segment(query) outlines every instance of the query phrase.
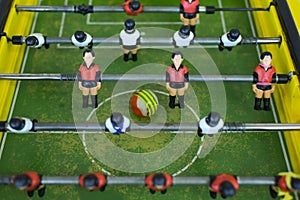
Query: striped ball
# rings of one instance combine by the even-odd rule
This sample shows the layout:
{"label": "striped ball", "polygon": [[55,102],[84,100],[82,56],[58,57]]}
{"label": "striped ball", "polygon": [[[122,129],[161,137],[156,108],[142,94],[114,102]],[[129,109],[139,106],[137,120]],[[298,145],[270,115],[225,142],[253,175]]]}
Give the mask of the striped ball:
{"label": "striped ball", "polygon": [[154,114],[157,110],[158,100],[156,96],[152,91],[145,89],[144,90],[140,90],[136,92],[132,95],[131,101],[131,105],[133,112],[137,115],[141,117],[149,117]]}

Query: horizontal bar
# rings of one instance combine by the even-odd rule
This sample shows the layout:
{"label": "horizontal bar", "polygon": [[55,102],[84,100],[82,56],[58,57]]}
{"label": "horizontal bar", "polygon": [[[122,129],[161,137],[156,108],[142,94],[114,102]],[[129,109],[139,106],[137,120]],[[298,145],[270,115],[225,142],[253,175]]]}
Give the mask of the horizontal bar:
{"label": "horizontal bar", "polygon": [[[21,74],[0,74],[0,79],[19,80],[52,80],[69,81],[73,81],[77,80],[76,74],[38,74],[25,73]],[[102,74],[102,80],[105,81],[146,81],[165,82],[165,75],[151,74]],[[253,75],[189,75],[189,82],[212,82],[216,81],[235,82],[253,82]]]}
{"label": "horizontal bar", "polygon": [[[34,126],[32,131],[50,131],[46,134],[64,134],[67,132],[53,132],[56,131],[75,131],[72,133],[77,134],[76,130],[77,131],[94,131],[92,132],[81,132],[84,134],[99,134],[105,130],[105,123],[98,123],[86,122],[78,123],[56,122],[35,122]],[[300,124],[295,124],[273,123],[230,123],[226,122],[219,132],[242,132],[265,131],[291,131],[300,130]],[[132,123],[130,127],[130,131],[165,131],[171,134],[177,131],[188,131],[185,133],[194,134],[196,133],[192,131],[198,131],[198,123],[150,123],[152,124],[144,123]],[[0,122],[0,131],[7,131],[7,122]]]}
{"label": "horizontal bar", "polygon": [[[256,38],[252,37],[254,38],[243,38],[241,42],[241,44],[280,44],[282,39],[280,37],[276,38],[277,37],[260,38]],[[173,44],[173,42],[172,38],[143,38],[142,36],[141,40],[141,44],[144,45],[146,44],[149,45]],[[211,44],[211,45],[215,44],[216,45],[220,43],[220,39],[218,38],[195,38],[193,41],[192,45],[198,44],[203,45],[207,45]],[[108,45],[119,44],[119,39],[117,38],[93,38],[93,44],[106,44]],[[45,42],[47,44],[72,44],[71,42],[71,38],[52,38],[46,37]]]}
{"label": "horizontal bar", "polygon": [[[70,12],[84,14],[90,13],[109,12],[124,12],[124,10],[123,6],[100,6],[86,5],[82,4],[84,5],[66,6],[22,6],[16,5],[15,7],[17,12],[21,11],[34,12]],[[199,12],[201,13],[212,14],[216,12],[214,11],[269,11],[271,5],[270,3],[270,6],[265,8],[216,8],[213,6],[199,6]],[[143,13],[179,13],[180,10],[179,7],[171,6],[143,6]]]}
{"label": "horizontal bar", "polygon": [[[107,176],[107,185],[145,185],[145,176]],[[79,185],[79,176],[47,176],[43,175],[41,180],[42,184],[51,185]],[[173,185],[208,185],[210,180],[209,176],[191,176],[179,177],[175,176],[177,177],[173,177]],[[271,185],[275,184],[275,177],[270,177],[266,176],[262,177],[240,176],[237,177],[239,185]],[[4,175],[0,175],[0,184],[4,185],[13,184],[13,176]]]}

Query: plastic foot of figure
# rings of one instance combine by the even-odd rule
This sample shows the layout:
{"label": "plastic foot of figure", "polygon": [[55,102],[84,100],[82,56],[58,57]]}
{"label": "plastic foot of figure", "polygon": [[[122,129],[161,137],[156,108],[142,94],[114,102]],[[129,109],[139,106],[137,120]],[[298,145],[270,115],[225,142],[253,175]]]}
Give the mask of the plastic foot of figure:
{"label": "plastic foot of figure", "polygon": [[277,199],[278,194],[273,188],[270,184],[269,189],[271,197],[275,199],[276,197]]}
{"label": "plastic foot of figure", "polygon": [[38,195],[39,197],[43,197],[45,194],[46,186],[44,185],[45,186],[41,186],[43,187],[38,190]]}
{"label": "plastic foot of figure", "polygon": [[124,57],[123,58],[126,63],[129,59],[129,54],[124,54]]}
{"label": "plastic foot of figure", "polygon": [[132,59],[133,61],[137,61],[137,54],[132,54]]}
{"label": "plastic foot of figure", "polygon": [[171,96],[170,94],[169,99],[169,107],[172,109],[176,108],[175,107],[175,100],[176,96]]}
{"label": "plastic foot of figure", "polygon": [[270,98],[264,98],[264,109],[265,111],[269,111],[270,109]]}
{"label": "plastic foot of figure", "polygon": [[84,96],[82,96],[83,98],[83,102],[82,106],[83,108],[87,108],[88,106],[88,100],[89,96],[82,95]]}
{"label": "plastic foot of figure", "polygon": [[211,198],[216,199],[217,195],[217,193],[212,191],[209,191]]}
{"label": "plastic foot of figure", "polygon": [[219,51],[223,51],[224,49],[224,47],[223,46],[219,44],[218,47]]}
{"label": "plastic foot of figure", "polygon": [[149,189],[149,190],[151,194],[155,194],[156,191],[152,190],[153,189]]}
{"label": "plastic foot of figure", "polygon": [[254,109],[257,110],[261,110],[261,104],[262,98],[255,98],[255,102]]}
{"label": "plastic foot of figure", "polygon": [[181,109],[185,107],[184,100],[184,96],[178,96],[179,102],[179,108],[181,108]]}
{"label": "plastic foot of figure", "polygon": [[34,190],[30,190],[32,191],[27,191],[28,198],[29,197],[33,197],[34,194]]}
{"label": "plastic foot of figure", "polygon": [[97,108],[98,107],[97,96],[98,95],[91,95],[92,104],[92,108]]}
{"label": "plastic foot of figure", "polygon": [[190,25],[190,30],[194,35],[194,39],[196,37],[195,28],[197,27],[194,25]]}
{"label": "plastic foot of figure", "polygon": [[166,194],[167,190],[163,190],[162,189],[161,194]]}

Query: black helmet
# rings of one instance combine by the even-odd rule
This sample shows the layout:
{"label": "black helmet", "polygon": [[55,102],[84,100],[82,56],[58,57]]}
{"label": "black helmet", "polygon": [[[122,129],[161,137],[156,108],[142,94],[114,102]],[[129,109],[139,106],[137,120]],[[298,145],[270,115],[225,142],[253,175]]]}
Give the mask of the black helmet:
{"label": "black helmet", "polygon": [[158,174],[156,174],[153,176],[152,183],[154,186],[165,186],[166,184],[166,179],[164,175],[160,173]]}
{"label": "black helmet", "polygon": [[74,35],[76,40],[79,42],[82,42],[86,40],[87,35],[82,31],[76,31]]}
{"label": "black helmet", "polygon": [[120,125],[124,122],[124,118],[122,114],[118,112],[114,112],[114,114],[113,112],[110,118],[111,119],[111,123],[115,126],[120,127]]}
{"label": "black helmet", "polygon": [[187,38],[190,34],[190,30],[188,26],[183,26],[185,25],[181,26],[180,30],[179,31],[179,35],[183,38]]}
{"label": "black helmet", "polygon": [[9,122],[10,127],[16,130],[22,130],[24,128],[25,124],[25,120],[21,118],[12,118]]}
{"label": "black helmet", "polygon": [[34,36],[28,36],[25,40],[26,45],[29,46],[35,46],[39,44],[38,39]]}
{"label": "black helmet", "polygon": [[234,41],[240,36],[240,33],[238,29],[231,29],[229,33],[228,34],[228,38],[229,40]]}
{"label": "black helmet", "polygon": [[129,6],[131,7],[129,8],[133,11],[137,11],[140,7],[140,5],[139,1],[135,1],[135,0],[131,2]]}
{"label": "black helmet", "polygon": [[93,174],[89,174],[85,176],[83,181],[84,185],[84,186],[89,187],[94,187],[98,185],[98,181],[97,177]]}
{"label": "black helmet", "polygon": [[31,184],[31,180],[29,176],[25,174],[19,174],[21,175],[17,175],[14,180],[14,183],[16,187],[20,188],[29,186]]}
{"label": "black helmet", "polygon": [[220,193],[223,195],[221,196],[227,197],[231,197],[235,195],[235,190],[233,185],[228,181],[225,181],[221,183],[220,186]]}
{"label": "black helmet", "polygon": [[208,116],[206,118],[206,122],[209,126],[214,127],[218,124],[221,118],[219,113],[215,112],[210,112]]}
{"label": "black helmet", "polygon": [[292,189],[296,190],[300,190],[300,178],[291,178],[291,183]]}
{"label": "black helmet", "polygon": [[132,19],[127,19],[124,23],[126,30],[130,30],[134,29],[135,25],[135,21]]}

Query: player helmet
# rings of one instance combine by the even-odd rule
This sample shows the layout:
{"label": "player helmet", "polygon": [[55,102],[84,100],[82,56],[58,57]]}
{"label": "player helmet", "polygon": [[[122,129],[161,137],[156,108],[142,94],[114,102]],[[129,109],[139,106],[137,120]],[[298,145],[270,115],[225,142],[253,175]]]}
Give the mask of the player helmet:
{"label": "player helmet", "polygon": [[227,36],[229,37],[227,38],[231,41],[235,41],[240,35],[240,33],[238,29],[231,29]]}
{"label": "player helmet", "polygon": [[74,35],[76,40],[79,42],[84,42],[86,39],[87,35],[82,31],[76,31]]}
{"label": "player helmet", "polygon": [[158,173],[160,174],[156,174],[153,176],[152,183],[154,186],[165,186],[166,184],[166,176],[165,178],[164,174]]}
{"label": "player helmet", "polygon": [[212,127],[215,127],[219,122],[221,118],[219,113],[215,112],[210,112],[210,113],[206,118],[206,120],[205,118],[207,124]]}
{"label": "player helmet", "polygon": [[118,112],[114,112],[114,114],[113,112],[110,118],[111,122],[114,126],[121,127],[123,122],[124,122],[124,118],[122,114]]}
{"label": "player helmet", "polygon": [[140,2],[138,1],[133,0],[130,4],[129,6],[132,11],[137,11],[140,7]]}
{"label": "player helmet", "polygon": [[9,122],[10,127],[16,130],[22,130],[25,126],[25,120],[21,118],[12,118]]}
{"label": "player helmet", "polygon": [[179,35],[183,38],[187,38],[190,34],[190,30],[188,26],[181,26],[180,30],[179,31]]}
{"label": "player helmet", "polygon": [[222,196],[226,197],[230,197],[235,195],[235,190],[233,185],[228,181],[225,181],[221,183],[220,186],[220,192],[222,195]]}
{"label": "player helmet", "polygon": [[35,46],[39,44],[38,38],[37,38],[34,36],[28,36],[25,40],[26,45],[29,46]]}
{"label": "player helmet", "polygon": [[86,187],[94,187],[98,185],[98,180],[96,176],[92,174],[88,174],[90,175],[86,175],[84,178],[83,182]]}
{"label": "player helmet", "polygon": [[124,23],[126,30],[130,30],[134,29],[135,25],[135,21],[132,19],[127,19]]}
{"label": "player helmet", "polygon": [[31,180],[29,176],[25,174],[19,174],[21,175],[17,175],[14,180],[14,183],[16,187],[21,188],[29,186],[31,184]]}

